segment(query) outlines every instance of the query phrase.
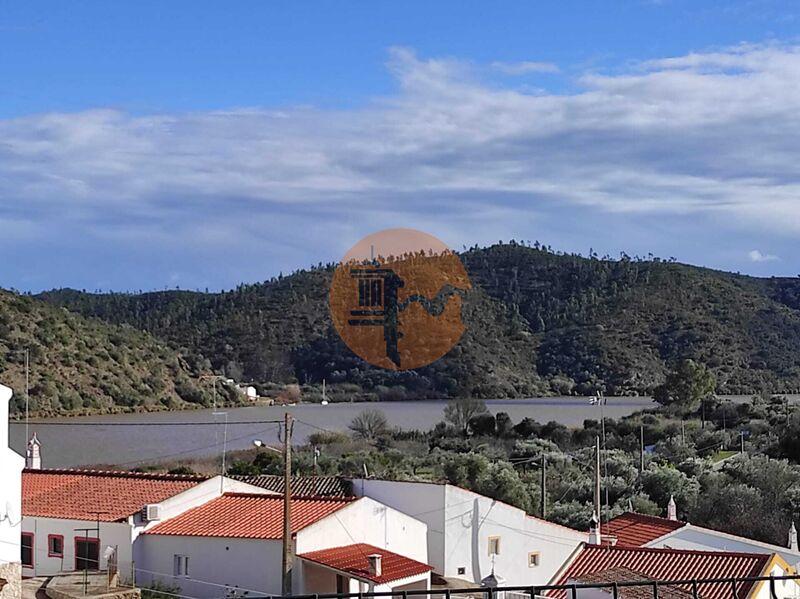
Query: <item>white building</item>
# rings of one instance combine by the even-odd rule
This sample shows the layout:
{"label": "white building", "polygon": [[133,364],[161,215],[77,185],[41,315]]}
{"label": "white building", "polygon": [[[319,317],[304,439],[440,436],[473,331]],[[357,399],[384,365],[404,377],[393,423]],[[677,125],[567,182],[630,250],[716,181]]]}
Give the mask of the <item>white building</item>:
{"label": "white building", "polygon": [[429,562],[438,574],[446,578],[460,579],[477,585],[493,571],[501,584],[507,586],[546,584],[581,543],[588,540],[588,533],[578,531],[530,516],[523,510],[464,489],[448,484],[370,480],[353,480],[354,494],[372,498],[422,521],[428,525],[428,548]]}
{"label": "white building", "polygon": [[27,554],[23,552],[23,576],[49,576],[64,572],[86,569],[107,569],[109,558],[115,559],[123,579],[132,575],[134,547],[140,534],[165,520],[222,495],[225,491],[243,491],[266,494],[271,492],[220,476],[209,479],[205,477],[124,472],[106,472],[82,470],[24,470],[22,477],[22,546],[32,548]]}
{"label": "white building", "polygon": [[20,544],[21,534],[21,475],[24,465],[24,459],[9,447],[9,402],[12,396],[12,390],[0,384],[0,482],[0,554],[0,599],[19,599],[21,595],[21,549]]}
{"label": "white building", "polygon": [[[230,594],[282,594],[282,566],[283,498],[232,492],[155,527],[141,535],[135,554],[140,583],[158,581],[194,598],[209,599]],[[291,591],[295,594],[383,591],[425,590],[429,588],[431,567],[427,565],[426,524],[368,498],[297,498],[292,500],[293,571]]]}

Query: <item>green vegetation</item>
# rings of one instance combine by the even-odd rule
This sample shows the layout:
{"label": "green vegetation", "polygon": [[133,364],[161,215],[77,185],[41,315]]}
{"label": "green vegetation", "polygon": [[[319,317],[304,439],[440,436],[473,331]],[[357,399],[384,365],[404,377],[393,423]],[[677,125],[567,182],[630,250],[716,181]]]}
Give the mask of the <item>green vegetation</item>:
{"label": "green vegetation", "polygon": [[[699,525],[784,545],[791,521],[800,520],[800,471],[797,437],[800,413],[787,412],[784,398],[756,396],[749,403],[709,405],[705,429],[696,414],[683,421],[654,411],[636,414],[619,421],[605,420],[605,448],[601,454],[603,521],[627,510],[629,504],[638,512],[663,516],[671,495],[675,497],[680,518]],[[317,467],[320,474],[362,477],[365,469],[374,477],[401,480],[446,481],[517,506],[537,516],[541,513],[540,463],[547,459],[547,518],[586,531],[592,512],[595,438],[602,437],[602,423],[587,419],[581,428],[570,429],[557,423],[539,423],[527,418],[515,424],[506,413],[491,414],[478,411],[464,428],[443,420],[428,432],[401,430],[387,426],[381,435],[366,436],[360,433],[361,425],[354,421],[352,438],[336,433],[312,441],[308,446],[296,449],[292,460],[295,474],[314,474],[314,448],[320,449]],[[232,474],[281,473],[282,457],[271,452],[260,452],[253,458],[236,460]],[[644,431],[644,444],[654,446],[652,453],[646,453],[641,471],[640,430]],[[745,437],[745,454],[739,454],[743,432]],[[724,464],[717,463],[722,455],[729,458]]]}
{"label": "green vegetation", "polygon": [[37,416],[140,410],[180,409],[208,403],[211,397],[197,384],[197,373],[182,356],[167,344],[129,326],[114,326],[98,320],[88,319],[26,296],[0,291],[0,380],[15,390],[11,411],[20,414],[24,409],[25,369],[25,348],[30,350],[30,412]]}
{"label": "green vegetation", "polygon": [[[668,371],[690,361],[704,365],[715,379],[717,394],[800,391],[800,279],[758,279],[663,261],[653,257],[613,259],[560,254],[537,244],[510,243],[466,250],[461,255],[475,288],[464,297],[463,315],[468,330],[454,349],[440,361],[412,372],[387,372],[367,365],[344,346],[331,326],[326,296],[334,265],[322,265],[287,276],[221,293],[177,291],[137,294],[92,294],[64,289],[43,294],[40,299],[75,312],[147,331],[183,354],[192,369],[214,370],[234,378],[254,381],[262,394],[274,393],[276,385],[298,383],[304,399],[319,399],[318,384],[327,379],[330,400],[396,400],[430,397],[477,397],[490,398],[582,394],[650,394],[665,382]],[[681,410],[694,408],[699,390],[708,390],[706,384],[664,399]]]}

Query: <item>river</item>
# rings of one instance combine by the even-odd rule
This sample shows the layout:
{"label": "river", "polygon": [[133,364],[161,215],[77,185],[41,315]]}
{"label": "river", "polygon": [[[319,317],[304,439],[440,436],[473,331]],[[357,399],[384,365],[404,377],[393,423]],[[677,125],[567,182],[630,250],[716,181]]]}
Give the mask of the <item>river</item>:
{"label": "river", "polygon": [[[160,459],[203,456],[220,453],[225,435],[224,419],[228,420],[226,445],[228,450],[251,448],[253,439],[260,439],[271,445],[278,443],[278,423],[287,410],[296,419],[293,441],[298,444],[304,443],[310,434],[319,429],[346,431],[353,418],[364,409],[373,408],[383,411],[391,425],[405,429],[429,430],[443,418],[444,401],[414,401],[410,402],[342,403],[326,405],[305,404],[289,407],[254,406],[226,409],[227,415],[214,415],[212,410],[204,410],[80,417],[32,421],[29,426],[29,434],[36,432],[42,444],[43,467],[55,468],[108,464],[130,467]],[[510,400],[491,400],[486,402],[492,413],[507,412],[515,423],[526,417],[542,422],[555,421],[568,426],[581,426],[585,419],[600,419],[600,407],[590,405],[587,398],[562,397]],[[609,397],[602,410],[606,417],[618,418],[655,405],[648,397]],[[24,454],[25,422],[11,422],[11,444],[18,451]]]}

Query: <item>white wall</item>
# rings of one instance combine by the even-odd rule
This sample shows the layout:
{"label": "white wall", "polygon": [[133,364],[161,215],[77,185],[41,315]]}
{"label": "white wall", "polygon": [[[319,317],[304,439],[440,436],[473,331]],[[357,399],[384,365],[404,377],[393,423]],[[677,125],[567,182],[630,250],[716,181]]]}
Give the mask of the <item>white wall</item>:
{"label": "white wall", "polygon": [[652,547],[668,547],[679,549],[719,550],[724,551],[758,553],[777,553],[792,566],[796,566],[800,561],[800,553],[791,551],[787,548],[771,545],[748,539],[688,525],[675,531],[662,539],[657,539],[645,546]]}
{"label": "white wall", "polygon": [[[376,499],[428,523],[429,562],[439,574],[478,583],[492,571],[492,560],[489,554],[489,537],[500,536],[500,553],[495,560],[495,571],[505,585],[525,585],[546,584],[581,542],[588,541],[588,534],[573,530],[530,517],[523,510],[451,485],[387,481],[354,480],[353,491]],[[528,567],[528,554],[538,551],[540,561],[537,567]]]}
{"label": "white wall", "polygon": [[428,563],[427,536],[427,527],[425,523],[384,505],[370,498],[366,497],[354,502],[331,515],[305,528],[298,532],[295,546],[297,555],[312,551],[361,543],[366,543],[424,563]]}
{"label": "white wall", "polygon": [[445,520],[445,485],[406,483],[398,483],[393,481],[367,480],[352,480],[353,491],[358,495],[368,497],[421,521],[427,525],[427,548],[428,558],[426,562],[433,566],[438,573],[443,573],[445,568],[445,536],[444,532]]}
{"label": "white wall", "polygon": [[20,557],[21,523],[21,473],[24,466],[24,459],[9,448],[9,402],[13,393],[10,388],[0,385],[0,482],[0,553],[0,573],[10,582],[0,594],[3,599],[17,597],[20,591],[19,571]]}
{"label": "white wall", "polygon": [[[75,539],[79,537],[96,538],[97,521],[88,520],[73,520],[24,516],[22,524],[22,532],[33,533],[35,557],[33,568],[23,568],[23,576],[48,576],[75,569]],[[100,522],[100,568],[105,569],[107,564],[103,556],[106,547],[115,545],[118,549],[118,562],[122,575],[126,577],[126,569],[129,569],[132,557],[132,527],[127,523],[116,523]],[[63,535],[64,557],[48,557],[48,535]],[[92,529],[88,534],[78,529]]]}
{"label": "white wall", "polygon": [[[281,595],[281,565],[282,541],[266,541],[262,540],[162,535],[144,535],[139,538],[136,549],[137,585],[148,586],[155,578],[170,586],[179,586],[182,594],[201,599],[211,599],[224,596],[228,590],[250,591],[251,596],[255,592]],[[189,577],[173,577],[174,555],[189,555]]]}

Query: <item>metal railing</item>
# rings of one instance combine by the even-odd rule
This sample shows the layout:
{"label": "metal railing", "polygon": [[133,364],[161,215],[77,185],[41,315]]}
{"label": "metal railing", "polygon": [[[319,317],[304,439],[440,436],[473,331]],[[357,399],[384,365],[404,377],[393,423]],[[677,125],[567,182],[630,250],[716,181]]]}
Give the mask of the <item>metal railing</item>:
{"label": "metal railing", "polygon": [[[529,599],[579,599],[578,595],[581,590],[593,589],[609,592],[612,599],[620,599],[621,592],[628,588],[637,587],[645,587],[651,590],[653,599],[659,599],[659,590],[667,588],[679,588],[682,592],[692,595],[693,599],[705,599],[699,588],[710,585],[727,585],[730,599],[744,599],[758,582],[768,582],[770,599],[800,598],[800,574],[779,576],[704,578],[664,580],[621,581],[604,583],[582,583],[547,585],[495,587],[491,588],[481,587],[458,589],[390,591],[381,592],[308,594],[292,595],[291,599],[379,599],[383,598],[402,599],[424,598],[433,599],[454,599],[472,597],[478,597],[484,599],[521,599],[525,597]],[[797,581],[792,593],[779,595],[776,590],[776,581]],[[280,599],[279,596],[270,596],[270,599]]]}

